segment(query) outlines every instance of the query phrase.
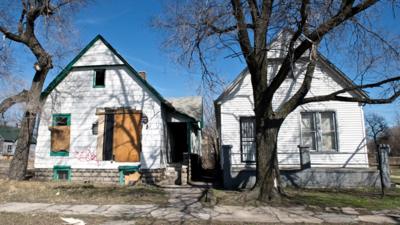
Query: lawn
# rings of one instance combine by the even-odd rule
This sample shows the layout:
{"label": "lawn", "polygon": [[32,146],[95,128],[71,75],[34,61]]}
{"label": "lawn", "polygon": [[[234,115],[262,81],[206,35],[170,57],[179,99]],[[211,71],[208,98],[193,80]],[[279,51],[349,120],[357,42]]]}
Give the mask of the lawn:
{"label": "lawn", "polygon": [[392,169],[391,174],[391,179],[393,183],[400,184],[400,169]]}
{"label": "lawn", "polygon": [[[400,209],[400,188],[388,190],[385,197],[381,198],[379,189],[355,189],[343,190],[321,189],[298,189],[286,188],[285,191],[287,196],[283,198],[280,202],[274,203],[278,206],[294,206],[298,205],[319,207],[323,209],[326,207],[344,207],[363,208],[369,210]],[[215,204],[228,205],[242,205],[240,206],[251,205],[255,206],[264,204],[253,200],[247,200],[243,192],[217,190],[213,189],[211,194]]]}
{"label": "lawn", "polygon": [[0,203],[11,202],[30,202],[53,203],[76,204],[165,204],[168,200],[168,196],[162,189],[152,186],[144,185],[130,186],[108,185],[98,185],[77,183],[57,182],[20,181],[20,182],[0,180]]}

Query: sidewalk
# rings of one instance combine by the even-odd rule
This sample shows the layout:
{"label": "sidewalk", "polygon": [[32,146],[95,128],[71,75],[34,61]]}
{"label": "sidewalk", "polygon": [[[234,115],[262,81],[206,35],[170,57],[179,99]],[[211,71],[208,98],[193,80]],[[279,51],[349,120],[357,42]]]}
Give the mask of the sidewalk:
{"label": "sidewalk", "polygon": [[276,207],[256,207],[222,206],[216,206],[213,208],[203,208],[200,203],[178,206],[174,203],[165,206],[161,206],[149,204],[145,205],[88,205],[57,204],[39,203],[20,203],[12,202],[10,203],[0,204],[0,212],[27,213],[52,213],[65,216],[82,215],[103,216],[113,218],[128,218],[133,220],[140,217],[151,217],[155,219],[162,219],[170,221],[202,220],[212,222],[238,222],[261,223],[283,223],[292,224],[297,223],[316,224],[337,223],[335,224],[352,223],[360,223],[360,222],[384,224],[400,224],[400,214],[381,213],[366,215],[359,215],[353,208],[342,208],[342,213],[314,212],[307,210],[303,207],[290,207],[286,208]]}
{"label": "sidewalk", "polygon": [[55,214],[65,217],[72,217],[81,215],[104,217],[109,218],[111,222],[106,224],[135,224],[135,220],[142,218],[149,218],[153,220],[166,220],[174,224],[178,222],[189,221],[194,221],[193,224],[202,223],[208,224],[221,222],[224,224],[258,223],[289,224],[301,223],[310,224],[340,224],[365,223],[388,224],[400,224],[400,213],[399,209],[379,211],[368,211],[347,207],[331,207],[323,209],[317,208],[313,209],[302,206],[296,207],[280,207],[262,206],[264,207],[218,205],[209,208],[204,206],[199,202],[199,198],[204,194],[204,188],[179,186],[174,186],[170,187],[163,187],[169,196],[168,202],[161,205],[155,204],[133,205],[135,204],[110,204],[106,205],[84,204],[62,204],[11,202],[0,204],[0,212],[15,213],[24,213],[25,215],[36,214]]}

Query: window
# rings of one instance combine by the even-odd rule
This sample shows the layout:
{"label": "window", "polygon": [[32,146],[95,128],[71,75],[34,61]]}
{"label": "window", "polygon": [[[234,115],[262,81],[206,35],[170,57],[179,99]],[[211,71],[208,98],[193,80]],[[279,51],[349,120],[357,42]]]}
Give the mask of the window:
{"label": "window", "polygon": [[71,115],[69,114],[54,114],[53,117],[53,125],[50,129],[51,133],[51,150],[50,155],[53,156],[68,156],[69,154],[70,142],[70,135]]}
{"label": "window", "polygon": [[334,112],[302,112],[301,115],[301,145],[310,147],[310,150],[319,151],[338,151],[337,139],[336,120]]}
{"label": "window", "polygon": [[53,180],[62,181],[70,181],[71,179],[71,167],[69,166],[60,166],[58,165],[53,167]]}
{"label": "window", "polygon": [[100,70],[95,70],[93,85],[94,88],[100,88],[105,87],[105,69],[98,69]]}
{"label": "window", "polygon": [[253,117],[241,117],[240,120],[240,129],[241,151],[241,161],[244,162],[255,162],[256,145],[255,140],[255,118]]}
{"label": "window", "polygon": [[12,153],[12,145],[8,145],[7,148],[7,153]]}

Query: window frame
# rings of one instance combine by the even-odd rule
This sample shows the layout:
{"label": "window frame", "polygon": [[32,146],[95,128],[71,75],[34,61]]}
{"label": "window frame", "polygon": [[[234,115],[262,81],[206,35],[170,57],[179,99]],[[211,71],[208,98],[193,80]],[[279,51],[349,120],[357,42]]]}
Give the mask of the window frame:
{"label": "window frame", "polygon": [[53,168],[53,180],[56,181],[62,181],[64,180],[60,180],[58,174],[59,171],[66,171],[68,175],[68,177],[66,181],[70,182],[71,181],[71,177],[72,173],[71,170],[71,166],[65,166],[59,165],[55,165]]}
{"label": "window frame", "polygon": [[[320,111],[314,110],[312,111],[306,111],[300,112],[300,144],[303,145],[303,127],[302,122],[303,114],[311,113],[312,116],[315,124],[316,133],[315,136],[315,141],[316,149],[314,149],[310,148],[310,152],[313,153],[339,152],[339,139],[338,135],[337,116],[337,112],[333,110],[326,110]],[[334,144],[336,148],[337,149],[328,149],[326,150],[322,149],[322,138],[323,134],[321,122],[322,122],[321,115],[323,113],[331,113],[333,117],[332,121],[333,123],[334,130],[329,132],[334,132]]]}
{"label": "window frame", "polygon": [[7,145],[7,151],[6,149],[7,154],[11,154],[12,152],[12,147],[14,146],[11,145]]}
{"label": "window frame", "polygon": [[[94,70],[93,79],[93,88],[105,88],[106,84],[106,69],[96,69]],[[104,85],[99,85],[96,83],[97,77],[97,72],[99,72],[102,71],[104,72]]]}
{"label": "window frame", "polygon": [[[67,124],[63,126],[71,126],[71,114],[69,113],[57,113],[52,115],[52,126],[59,126],[61,125],[57,125],[56,122],[55,123],[57,117],[66,117],[67,119]],[[60,156],[65,157],[69,156],[69,151],[59,151],[55,152],[50,149],[50,156]]]}
{"label": "window frame", "polygon": [[[254,124],[253,129],[254,127],[254,135],[253,140],[256,149],[256,136],[255,133],[256,133],[255,128],[255,116],[241,116],[239,119],[239,124],[240,130],[239,128],[240,140],[240,152],[241,162],[244,163],[256,163],[256,150],[255,148],[254,159],[255,160],[244,160],[243,145],[242,128],[242,122],[245,120],[252,120]],[[247,152],[246,155],[248,154]],[[249,142],[248,140],[247,142]]]}

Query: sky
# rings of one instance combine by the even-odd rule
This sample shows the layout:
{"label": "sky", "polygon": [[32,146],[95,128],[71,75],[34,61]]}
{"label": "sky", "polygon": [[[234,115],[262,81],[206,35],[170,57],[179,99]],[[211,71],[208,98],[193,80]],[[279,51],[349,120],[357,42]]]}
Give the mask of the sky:
{"label": "sky", "polygon": [[[162,11],[162,6],[158,0],[135,1],[129,0],[108,1],[104,0],[90,1],[89,5],[82,10],[74,17],[73,24],[78,33],[75,37],[79,46],[74,47],[82,48],[94,38],[97,34],[101,34],[137,71],[146,71],[149,82],[165,97],[173,97],[197,95],[197,89],[200,77],[198,71],[193,71],[189,72],[186,68],[173,62],[170,55],[161,49],[163,38],[160,32],[150,26],[150,22],[153,17],[159,15]],[[217,70],[218,74],[228,83],[234,79],[245,66],[239,59],[225,58],[222,55],[222,59],[218,60],[214,66]],[[400,111],[399,99],[396,103],[390,105],[372,106],[365,106],[366,113],[375,112],[381,114],[388,119],[389,123],[394,119],[396,111]],[[21,73],[25,79],[30,80],[32,71],[32,58],[21,59]],[[46,81],[46,86],[56,76],[58,71],[70,61],[79,51],[74,54],[71,54],[58,63],[57,67],[50,73]],[[400,29],[398,24],[388,23],[393,29]],[[338,67],[346,72],[351,71],[343,67],[339,63]]]}

